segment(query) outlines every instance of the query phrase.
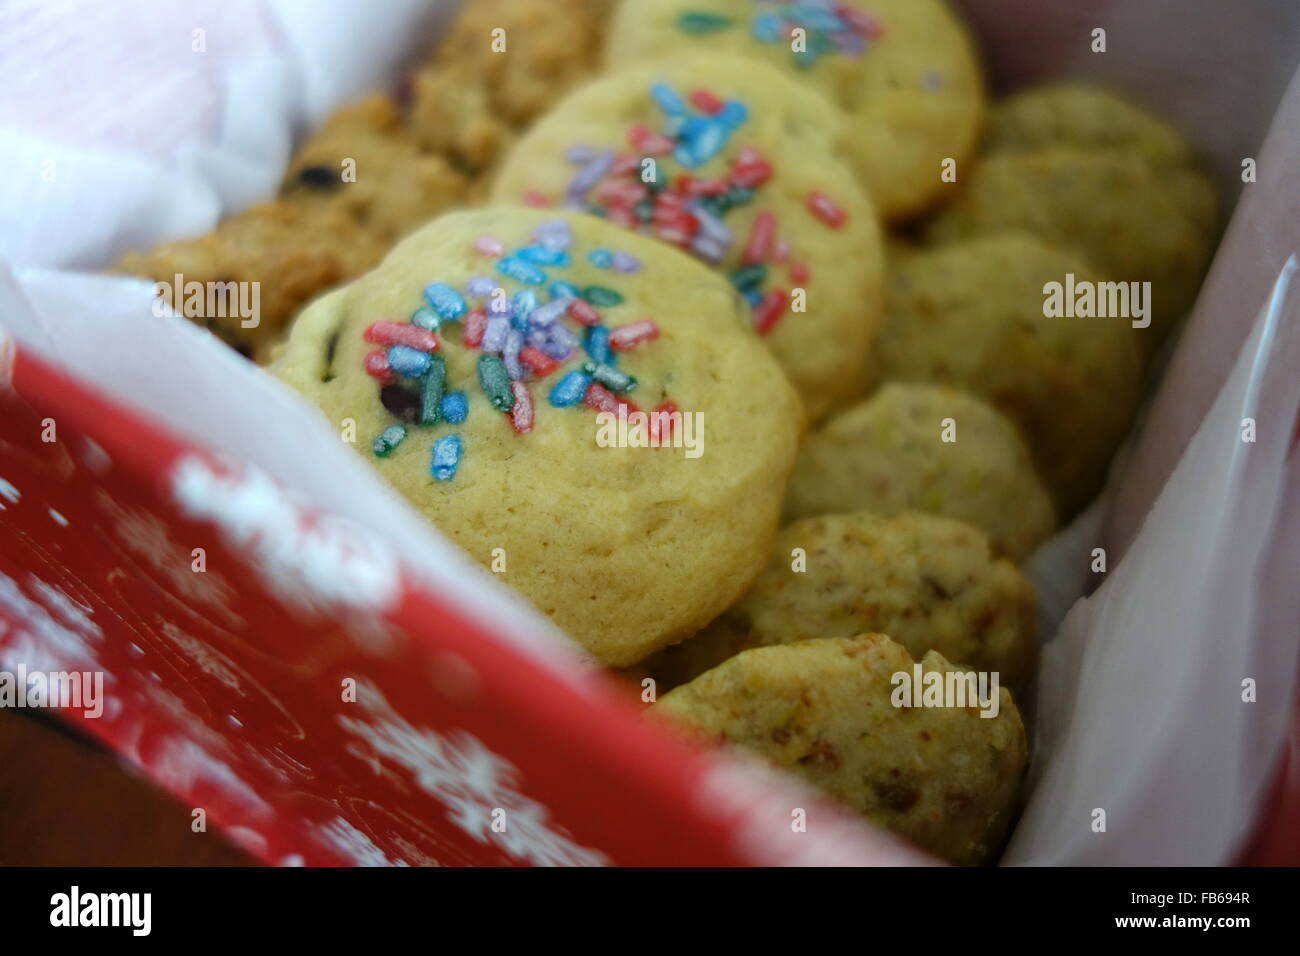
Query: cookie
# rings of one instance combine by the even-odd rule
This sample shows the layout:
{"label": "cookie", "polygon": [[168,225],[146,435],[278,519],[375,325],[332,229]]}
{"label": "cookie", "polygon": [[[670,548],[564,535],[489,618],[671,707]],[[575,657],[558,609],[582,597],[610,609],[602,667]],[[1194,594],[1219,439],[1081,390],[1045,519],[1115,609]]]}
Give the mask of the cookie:
{"label": "cookie", "polygon": [[[499,208],[444,216],[403,240],[368,276],[316,302],[297,321],[272,371],[319,406],[336,428],[355,422],[357,449],[447,537],[510,584],[603,662],[628,665],[700,628],[739,596],[762,567],[802,427],[799,399],[751,328],[740,302],[724,280],[680,252],[590,216]],[[595,264],[590,253],[609,250],[612,261]]]}
{"label": "cookie", "polygon": [[1029,453],[1015,426],[993,407],[967,393],[939,386],[890,383],[862,402],[837,414],[811,434],[801,449],[785,502],[785,521],[826,514],[863,511],[889,516],[912,510],[940,515],[971,524],[987,534],[996,551],[1018,561],[1051,534],[1055,524],[1054,505],[1036,472]]}
{"label": "cookie", "polygon": [[315,208],[337,209],[344,212],[382,240],[390,243],[434,216],[463,202],[470,180],[440,156],[421,152],[404,129],[398,108],[388,97],[376,94],[338,110],[299,148],[286,174],[281,193],[287,201]]}
{"label": "cookie", "polygon": [[1081,257],[1106,279],[1150,284],[1150,326],[1138,336],[1143,353],[1151,354],[1192,304],[1212,251],[1217,213],[1214,189],[1203,174],[1187,165],[1157,168],[1136,152],[1053,147],[1026,153],[998,153],[980,161],[956,202],[927,228],[928,241],[942,243],[1003,231],[1027,231],[1058,248]]}
{"label": "cookie", "polygon": [[1133,105],[1114,93],[1098,87],[1066,83],[1035,87],[1012,96],[991,110],[983,148],[985,154],[1030,152],[1053,147],[1084,149],[1118,150],[1138,155],[1153,164],[1164,165],[1192,162],[1191,146],[1172,126]]}
{"label": "cookie", "polygon": [[[1063,289],[1073,280],[1077,288],[1101,281],[1088,264],[1027,234],[1003,233],[977,237],[914,255],[896,267],[887,285],[887,320],[873,348],[868,384],[887,380],[933,382],[959,387],[988,400],[1021,428],[1041,474],[1055,494],[1061,515],[1072,515],[1091,499],[1103,484],[1111,456],[1132,423],[1142,388],[1142,360],[1137,341],[1140,332],[1127,317],[1092,318],[1044,315],[1047,288],[1053,282]],[[1096,285],[1101,295],[1111,286]]]}
{"label": "cookie", "polygon": [[933,650],[916,663],[904,647],[877,633],[853,637],[813,640],[747,650],[661,698],[650,714],[683,727],[700,742],[729,744],[806,779],[845,806],[950,862],[967,865],[991,861],[1002,845],[1014,816],[1027,759],[1024,725],[1008,690],[986,683],[984,697],[991,706],[919,706],[916,695],[910,702],[899,696],[901,674],[914,683],[918,668],[923,681],[964,682],[961,672]]}
{"label": "cookie", "polygon": [[852,388],[880,318],[883,255],[875,214],[846,164],[837,160],[845,132],[839,111],[774,68],[738,57],[694,54],[624,71],[587,85],[561,103],[517,144],[498,175],[493,195],[498,202],[539,202],[584,210],[681,248],[722,273],[751,306],[755,326],[800,393],[811,419],[819,418]]}
{"label": "cookie", "polygon": [[477,0],[465,4],[425,65],[410,79],[407,121],[416,141],[425,149],[448,157],[459,169],[475,174],[491,169],[515,135],[596,68],[609,7],[608,0]]}
{"label": "cookie", "polygon": [[751,0],[628,0],[619,9],[609,30],[605,56],[607,67],[620,69],[636,61],[661,59],[676,51],[695,48],[714,54],[728,51],[769,62],[818,92],[849,114],[852,136],[849,142],[853,164],[884,219],[897,222],[925,212],[955,187],[941,178],[945,159],[954,159],[960,171],[975,149],[984,113],[984,91],[974,49],[964,29],[940,0],[879,0],[836,3],[783,2],[756,3]]}
{"label": "cookie", "polygon": [[260,359],[305,302],[331,287],[361,274],[381,257],[385,246],[347,214],[337,209],[315,209],[279,200],[258,205],[223,220],[213,232],[195,238],[164,243],[146,252],[127,253],[115,270],[172,285],[179,274],[185,283],[257,283],[259,310],[255,325],[245,328],[243,316],[189,316],[244,353]]}
{"label": "cookie", "polygon": [[869,632],[886,633],[916,658],[931,650],[976,670],[1000,672],[1000,682],[1012,690],[1023,688],[1033,674],[1037,654],[1034,591],[1013,563],[991,555],[987,538],[969,525],[932,515],[906,514],[890,518],[859,512],[808,518],[785,526],[778,534],[767,566],[746,595],[698,634],[653,656],[646,665],[661,687],[681,685],[746,649],[820,638],[848,637]]}

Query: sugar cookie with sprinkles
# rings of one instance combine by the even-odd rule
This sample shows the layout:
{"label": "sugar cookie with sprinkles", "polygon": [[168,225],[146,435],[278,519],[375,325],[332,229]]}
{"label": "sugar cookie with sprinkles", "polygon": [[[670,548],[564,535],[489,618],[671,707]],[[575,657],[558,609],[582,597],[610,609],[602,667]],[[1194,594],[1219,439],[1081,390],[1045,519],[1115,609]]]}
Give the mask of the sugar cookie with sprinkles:
{"label": "sugar cookie with sprinkles", "polygon": [[928,210],[956,186],[940,177],[945,160],[955,160],[959,173],[974,150],[983,121],[985,96],[975,51],[963,27],[940,0],[624,0],[607,34],[605,65],[615,69],[693,48],[715,53],[732,52],[769,62],[816,90],[850,115],[853,135],[850,144],[853,164],[881,213],[889,221],[907,220]]}
{"label": "sugar cookie with sprinkles", "polygon": [[355,421],[360,451],[449,538],[511,585],[604,663],[625,666],[695,631],[739,596],[762,567],[802,428],[799,398],[752,328],[744,304],[723,279],[677,250],[587,215],[501,208],[443,216],[405,239],[370,274],[316,302],[300,316],[271,370],[322,408],[331,423]]}
{"label": "sugar cookie with sprinkles", "polygon": [[881,317],[883,254],[876,214],[841,156],[845,127],[840,112],[772,67],[739,57],[692,55],[615,74],[590,84],[563,101],[524,138],[508,158],[493,189],[496,201],[542,203],[586,211],[683,249],[723,273],[751,307],[754,325],[798,390],[812,419],[822,416],[851,389]]}

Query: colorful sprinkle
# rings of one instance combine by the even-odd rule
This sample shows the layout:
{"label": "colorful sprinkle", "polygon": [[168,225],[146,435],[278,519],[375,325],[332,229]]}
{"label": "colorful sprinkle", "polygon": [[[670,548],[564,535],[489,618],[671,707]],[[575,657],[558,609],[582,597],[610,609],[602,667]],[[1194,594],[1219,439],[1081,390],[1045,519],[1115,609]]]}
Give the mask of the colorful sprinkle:
{"label": "colorful sprinkle", "polygon": [[820,192],[810,192],[804,201],[808,209],[816,218],[833,229],[838,229],[844,225],[847,217],[843,209],[827,196]]}
{"label": "colorful sprinkle", "polygon": [[601,269],[609,269],[613,264],[614,259],[613,254],[608,249],[598,248],[588,253],[587,260],[595,267]]}
{"label": "colorful sprinkle", "polygon": [[591,380],[589,376],[577,370],[571,370],[562,377],[551,390],[548,397],[550,404],[556,407],[567,407],[575,405],[583,399]]}
{"label": "colorful sprinkle", "polygon": [[389,365],[387,354],[381,350],[376,350],[368,353],[363,360],[365,371],[370,375],[384,384],[391,384],[397,380]]}
{"label": "colorful sprinkle", "polygon": [[584,326],[594,326],[600,324],[602,318],[598,311],[588,302],[581,298],[577,298],[570,302],[567,307],[568,316]]}
{"label": "colorful sprinkle", "polygon": [[644,342],[659,338],[660,331],[656,323],[650,319],[644,319],[618,327],[610,332],[608,337],[609,345],[616,351],[627,351]]}
{"label": "colorful sprinkle", "polygon": [[583,398],[583,403],[599,412],[616,413],[620,407],[626,409],[625,415],[639,410],[637,406],[629,400],[619,398],[600,384],[593,382],[588,388]]}
{"label": "colorful sprinkle", "polygon": [[730,27],[733,22],[730,18],[710,13],[690,11],[681,14],[677,20],[677,27],[685,32],[697,35],[707,35],[719,32]]}
{"label": "colorful sprinkle", "polygon": [[636,387],[637,381],[634,377],[608,364],[587,361],[581,367],[583,373],[617,394],[630,391]]}
{"label": "colorful sprinkle", "polygon": [[441,408],[441,415],[449,424],[460,424],[465,420],[468,414],[468,399],[465,393],[461,391],[452,391],[445,394],[442,399]]}
{"label": "colorful sprinkle", "polygon": [[558,368],[559,362],[538,349],[528,345],[520,351],[519,358],[521,362],[536,378],[541,379],[547,377]]}
{"label": "colorful sprinkle", "polygon": [[422,329],[432,332],[439,330],[442,324],[442,319],[432,310],[426,306],[421,306],[410,315],[410,323]]}
{"label": "colorful sprinkle", "polygon": [[438,481],[448,481],[455,477],[462,455],[462,441],[458,435],[447,435],[436,440],[432,446],[431,469],[431,475]]}
{"label": "colorful sprinkle", "polygon": [[498,411],[507,412],[513,405],[514,399],[510,386],[511,380],[501,359],[492,355],[481,355],[477,367],[479,381],[482,389],[491,406]]}
{"label": "colorful sprinkle", "polygon": [[509,414],[512,427],[517,434],[525,434],[532,430],[534,419],[534,412],[531,397],[527,386],[521,381],[511,381],[510,388],[513,398],[513,404]]}
{"label": "colorful sprinkle", "polygon": [[526,246],[516,250],[515,255],[526,262],[535,265],[553,267],[564,267],[569,265],[569,258],[566,252],[561,248],[553,248],[541,245]]}
{"label": "colorful sprinkle", "polygon": [[678,407],[671,401],[665,401],[654,408],[649,418],[649,432],[652,446],[659,447],[670,443],[674,430],[673,415],[678,413]]}
{"label": "colorful sprinkle", "polygon": [[755,309],[754,316],[754,322],[755,328],[759,335],[765,335],[769,333],[783,315],[788,301],[788,293],[781,289],[774,289],[767,294]]}
{"label": "colorful sprinkle", "polygon": [[768,211],[758,213],[752,224],[749,236],[742,254],[741,261],[742,265],[749,266],[764,262],[769,257],[775,232],[776,221],[774,214]]}
{"label": "colorful sprinkle", "polygon": [[466,315],[464,326],[464,332],[462,338],[462,344],[468,347],[476,348],[481,344],[488,319],[484,309],[473,309]]}
{"label": "colorful sprinkle", "polygon": [[590,358],[597,363],[613,363],[614,359],[613,353],[610,347],[610,332],[605,326],[594,326],[586,330],[583,343],[584,349]]}
{"label": "colorful sprinkle", "polygon": [[617,291],[604,286],[591,285],[584,288],[581,293],[581,298],[592,305],[601,308],[616,306],[624,302],[624,297]]}
{"label": "colorful sprinkle", "polygon": [[427,286],[424,291],[425,298],[430,308],[440,317],[444,320],[456,320],[463,316],[468,309],[464,299],[458,291],[443,283],[436,282]]}
{"label": "colorful sprinkle", "polygon": [[372,444],[373,454],[377,457],[386,458],[399,446],[406,436],[407,430],[403,425],[395,424],[385,428]]}
{"label": "colorful sprinkle", "polygon": [[426,352],[402,345],[394,345],[387,350],[387,360],[389,368],[399,375],[410,378],[418,378],[424,375],[430,366],[432,356]]}
{"label": "colorful sprinkle", "polygon": [[507,257],[498,261],[496,265],[497,270],[502,274],[517,281],[532,285],[539,285],[547,282],[547,275],[542,269],[521,259],[513,257]]}
{"label": "colorful sprinkle", "polygon": [[482,255],[494,258],[498,258],[504,254],[504,247],[502,243],[494,237],[486,236],[481,236],[475,240],[473,245],[474,251]]}
{"label": "colorful sprinkle", "polygon": [[420,395],[421,403],[419,420],[421,425],[426,426],[436,424],[441,415],[441,406],[445,391],[446,375],[446,361],[440,356],[433,356],[428,371],[422,380]]}
{"label": "colorful sprinkle", "polygon": [[431,332],[412,324],[380,321],[372,323],[364,330],[363,337],[365,341],[383,345],[400,345],[424,352],[438,352],[439,342],[435,335]]}

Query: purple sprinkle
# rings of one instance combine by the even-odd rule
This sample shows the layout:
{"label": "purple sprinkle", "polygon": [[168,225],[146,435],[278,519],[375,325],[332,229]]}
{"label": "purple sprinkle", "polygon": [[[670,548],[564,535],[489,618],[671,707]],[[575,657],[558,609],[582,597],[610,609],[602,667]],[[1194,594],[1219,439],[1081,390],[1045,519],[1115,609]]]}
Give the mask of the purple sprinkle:
{"label": "purple sprinkle", "polygon": [[489,319],[486,325],[480,348],[485,352],[499,352],[504,348],[508,334],[511,330],[510,320],[506,316],[496,315]]}
{"label": "purple sprinkle", "polygon": [[580,193],[584,194],[591,189],[607,175],[613,164],[615,153],[611,150],[605,150],[598,154],[584,166],[571,180],[567,189],[568,194]]}
{"label": "purple sprinkle", "polygon": [[725,248],[715,240],[701,233],[696,235],[692,241],[691,250],[698,256],[714,263],[720,262],[725,254]]}
{"label": "purple sprinkle", "polygon": [[866,38],[859,34],[842,32],[832,35],[831,39],[841,53],[851,57],[861,56],[866,50]]}
{"label": "purple sprinkle", "polygon": [[597,151],[593,147],[583,144],[575,144],[566,151],[566,159],[571,163],[580,165],[584,165],[589,162],[597,155]]}
{"label": "purple sprinkle", "polygon": [[574,349],[566,346],[561,343],[547,340],[536,347],[550,358],[562,361],[566,360],[572,353]]}
{"label": "purple sprinkle", "polygon": [[730,229],[717,217],[697,203],[693,203],[688,208],[698,221],[700,228],[700,233],[709,239],[725,248],[729,246],[733,240],[733,235]]}
{"label": "purple sprinkle", "polygon": [[613,258],[613,270],[623,273],[634,273],[640,271],[641,267],[641,262],[628,253],[620,251],[615,251]]}
{"label": "purple sprinkle", "polygon": [[530,313],[529,318],[534,325],[545,326],[550,325],[564,315],[569,303],[569,299],[556,299],[537,307]]}
{"label": "purple sprinkle", "polygon": [[519,353],[523,346],[523,333],[516,329],[511,329],[506,337],[502,356],[504,365],[510,378],[517,381],[524,377],[524,370],[519,360]]}
{"label": "purple sprinkle", "polygon": [[570,349],[577,348],[580,343],[580,340],[577,335],[564,325],[556,324],[550,327],[549,336],[551,341],[561,344]]}
{"label": "purple sprinkle", "polygon": [[503,292],[494,287],[489,296],[486,310],[489,315],[496,316],[511,316],[513,309],[513,303]]}
{"label": "purple sprinkle", "polygon": [[477,298],[484,298],[490,295],[497,286],[494,280],[488,277],[482,276],[471,278],[465,285],[466,292],[471,296]]}

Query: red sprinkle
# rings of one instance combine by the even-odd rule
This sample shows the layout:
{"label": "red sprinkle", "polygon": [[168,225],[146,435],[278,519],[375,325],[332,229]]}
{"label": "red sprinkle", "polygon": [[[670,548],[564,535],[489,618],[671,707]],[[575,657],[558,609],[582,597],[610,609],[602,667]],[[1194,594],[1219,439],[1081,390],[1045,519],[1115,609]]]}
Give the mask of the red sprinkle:
{"label": "red sprinkle", "polygon": [[589,303],[581,299],[575,299],[570,302],[566,311],[569,317],[585,326],[595,326],[601,323],[600,313]]}
{"label": "red sprinkle", "polygon": [[540,208],[548,207],[551,204],[549,198],[537,191],[533,190],[526,190],[521,197],[523,205],[531,207]]}
{"label": "red sprinkle", "polygon": [[430,353],[439,351],[439,341],[433,333],[412,324],[380,321],[373,323],[364,330],[363,338],[368,342],[385,345],[401,345]]}
{"label": "red sprinkle", "polygon": [[753,222],[747,242],[742,255],[741,264],[746,266],[758,264],[766,261],[770,252],[775,231],[776,222],[774,214],[768,211],[763,211],[758,214]]}
{"label": "red sprinkle", "polygon": [[768,293],[754,310],[754,324],[758,335],[765,335],[770,332],[783,315],[789,299],[788,293],[783,289],[773,289]]}
{"label": "red sprinkle", "polygon": [[725,103],[711,92],[701,89],[691,93],[690,102],[697,108],[711,115],[715,115],[721,112],[725,107]]}
{"label": "red sprinkle", "polygon": [[621,206],[608,206],[605,211],[603,217],[608,221],[621,227],[633,230],[638,230],[642,224],[631,207]]}
{"label": "red sprinkle", "polygon": [[652,447],[658,447],[669,444],[674,430],[673,419],[669,416],[679,410],[673,401],[665,401],[655,407],[649,418],[649,428]]}
{"label": "red sprinkle", "polygon": [[805,202],[808,209],[815,217],[833,229],[838,229],[843,225],[847,218],[843,209],[827,196],[819,192],[812,192],[807,195]]}
{"label": "red sprinkle", "polygon": [[593,197],[601,203],[625,206],[634,206],[645,198],[646,188],[640,181],[616,180],[604,180],[592,192]]}
{"label": "red sprinkle", "polygon": [[639,171],[641,163],[641,158],[630,154],[622,154],[617,157],[613,163],[610,170],[610,175],[615,177],[628,175]]}
{"label": "red sprinkle", "polygon": [[532,372],[539,379],[547,377],[558,367],[559,362],[532,346],[526,346],[519,353],[520,362]]}
{"label": "red sprinkle", "polygon": [[630,350],[640,343],[659,338],[660,331],[656,323],[650,319],[643,319],[619,327],[611,331],[609,337],[609,344],[614,350],[621,351]]}
{"label": "red sprinkle", "polygon": [[626,415],[639,410],[637,406],[629,400],[619,398],[599,383],[593,382],[589,386],[583,398],[584,404],[599,412],[616,413],[621,405],[627,409]]}
{"label": "red sprinkle", "polygon": [[511,392],[514,398],[514,405],[508,414],[514,431],[519,434],[525,434],[532,430],[534,419],[534,412],[530,394],[526,384],[517,380],[510,383]]}
{"label": "red sprinkle", "polygon": [[801,261],[792,261],[790,264],[790,274],[793,281],[798,284],[805,284],[810,280],[811,274],[809,266],[805,263]]}
{"label": "red sprinkle", "polygon": [[386,352],[382,350],[376,350],[367,354],[364,359],[364,365],[366,372],[384,384],[391,384],[396,381],[396,377],[389,367]]}
{"label": "red sprinkle", "polygon": [[629,130],[629,142],[632,147],[645,155],[651,156],[668,155],[672,153],[675,145],[673,140],[666,136],[652,131],[640,124],[635,124]]}
{"label": "red sprinkle", "polygon": [[462,344],[467,347],[477,348],[481,345],[487,322],[486,312],[482,309],[472,309],[466,316],[464,322],[464,331],[462,339]]}
{"label": "red sprinkle", "polygon": [[729,183],[723,180],[702,180],[689,176],[681,176],[678,180],[678,189],[690,198],[699,198],[722,195],[728,191]]}
{"label": "red sprinkle", "polygon": [[785,262],[789,256],[791,251],[791,247],[788,241],[783,239],[778,239],[775,244],[773,251],[772,261],[779,264]]}

